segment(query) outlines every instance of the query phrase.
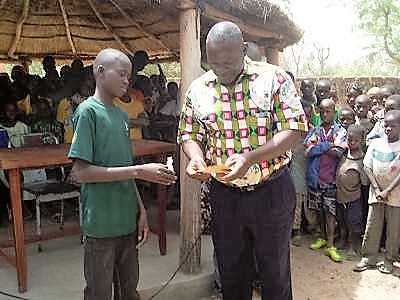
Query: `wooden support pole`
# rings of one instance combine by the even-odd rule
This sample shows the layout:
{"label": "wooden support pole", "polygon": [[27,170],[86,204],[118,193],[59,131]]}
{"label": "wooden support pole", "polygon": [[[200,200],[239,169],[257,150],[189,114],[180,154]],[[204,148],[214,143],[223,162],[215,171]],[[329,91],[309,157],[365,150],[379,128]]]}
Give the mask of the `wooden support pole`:
{"label": "wooden support pole", "polygon": [[120,45],[124,51],[133,56],[134,55],[132,51],[131,51],[126,43],[116,34],[111,26],[105,22],[105,21],[102,15],[99,11],[94,4],[92,0],[86,0],[98,19],[102,24],[104,27],[113,37]]}
{"label": "wooden support pole", "polygon": [[275,65],[279,65],[279,50],[275,48],[266,48],[265,51],[265,56],[267,57],[267,61],[270,63]]}
{"label": "wooden support pole", "polygon": [[16,34],[12,44],[9,49],[8,54],[9,57],[13,59],[18,59],[18,56],[15,56],[14,54],[18,46],[21,37],[23,26],[23,25],[29,14],[30,0],[24,0],[22,13],[17,23],[16,30]]}
{"label": "wooden support pole", "polygon": [[73,55],[76,55],[77,53],[75,45],[73,41],[70,29],[68,18],[63,2],[63,0],[58,0],[59,5],[61,10],[64,22],[68,41],[71,47],[71,48]]}
{"label": "wooden support pole", "polygon": [[[181,153],[180,176],[181,202],[180,264],[183,264],[182,269],[183,273],[196,273],[200,271],[201,245],[201,241],[199,238],[201,233],[200,224],[200,182],[194,180],[188,177],[185,171],[188,161],[183,153]],[[198,10],[188,1],[181,0],[180,5],[180,52],[181,74],[181,98],[182,100],[190,84],[201,72],[200,30],[200,16]]]}

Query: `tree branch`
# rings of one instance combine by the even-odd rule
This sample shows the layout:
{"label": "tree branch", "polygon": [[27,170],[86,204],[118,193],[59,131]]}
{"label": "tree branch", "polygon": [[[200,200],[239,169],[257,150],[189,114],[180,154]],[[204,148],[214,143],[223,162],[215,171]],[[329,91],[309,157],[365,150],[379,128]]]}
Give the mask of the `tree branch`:
{"label": "tree branch", "polygon": [[384,34],[383,39],[384,37],[384,48],[386,52],[389,56],[391,58],[398,64],[400,64],[400,57],[395,55],[395,53],[389,48],[389,44],[388,40],[392,32],[389,23],[389,16],[390,12],[387,10],[385,10],[384,15],[385,21]]}

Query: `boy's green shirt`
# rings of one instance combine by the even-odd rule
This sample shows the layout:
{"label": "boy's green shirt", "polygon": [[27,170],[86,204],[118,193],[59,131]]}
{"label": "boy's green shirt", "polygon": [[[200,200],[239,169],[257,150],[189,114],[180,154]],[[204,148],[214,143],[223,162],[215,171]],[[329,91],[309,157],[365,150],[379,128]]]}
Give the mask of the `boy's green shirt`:
{"label": "boy's green shirt", "polygon": [[[133,156],[132,145],[129,133],[129,120],[127,115],[115,106],[107,106],[92,96],[79,105],[73,118],[74,134],[68,158],[83,160],[93,165],[105,167],[120,167],[133,165]],[[117,237],[133,233],[137,227],[138,202],[136,192],[136,186],[134,180],[123,180],[113,182],[83,183],[81,187],[82,215],[82,229],[85,236],[97,238]]]}

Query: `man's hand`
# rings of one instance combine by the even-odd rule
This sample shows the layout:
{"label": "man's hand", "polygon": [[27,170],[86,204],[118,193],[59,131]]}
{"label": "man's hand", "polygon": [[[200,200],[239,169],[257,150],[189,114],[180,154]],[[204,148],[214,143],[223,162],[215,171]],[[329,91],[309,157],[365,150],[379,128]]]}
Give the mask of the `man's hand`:
{"label": "man's hand", "polygon": [[223,181],[229,182],[238,178],[242,178],[246,173],[252,164],[245,154],[233,154],[226,160],[225,165],[227,168],[231,170],[228,174],[220,178]]}
{"label": "man's hand", "polygon": [[193,157],[189,162],[186,169],[188,176],[194,179],[202,181],[206,181],[210,176],[209,174],[202,173],[203,170],[207,167],[205,162],[203,158],[201,157]]}
{"label": "man's hand", "polygon": [[140,166],[140,170],[135,177],[146,181],[167,185],[174,184],[177,179],[177,175],[176,177],[175,172],[168,169],[167,165],[162,164],[158,163],[147,163],[149,164],[144,164]]}
{"label": "man's hand", "polygon": [[376,196],[377,200],[381,202],[385,202],[388,201],[388,196],[389,192],[386,190],[380,191],[379,189],[374,192],[376,192]]}

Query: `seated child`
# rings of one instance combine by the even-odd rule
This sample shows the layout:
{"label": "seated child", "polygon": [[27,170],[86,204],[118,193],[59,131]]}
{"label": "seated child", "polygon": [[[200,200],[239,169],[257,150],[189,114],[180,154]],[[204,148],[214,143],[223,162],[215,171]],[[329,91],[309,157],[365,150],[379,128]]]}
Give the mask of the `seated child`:
{"label": "seated child", "polygon": [[23,136],[29,133],[30,131],[29,127],[23,122],[17,120],[18,111],[18,107],[15,102],[11,102],[4,105],[4,121],[1,123],[1,127],[7,130],[9,141],[12,147],[17,148],[23,146]]}
{"label": "seated child", "polygon": [[312,249],[318,249],[327,246],[326,253],[334,262],[341,262],[342,258],[340,254],[334,246],[334,238],[336,226],[336,172],[338,163],[342,155],[347,147],[346,142],[346,130],[338,123],[334,122],[335,110],[335,102],[331,99],[323,99],[320,105],[320,113],[322,120],[322,125],[311,129],[304,140],[308,162],[306,178],[308,187],[308,198],[307,205],[309,209],[313,209],[319,212],[321,229],[325,236],[316,240],[310,247]]}
{"label": "seated child", "polygon": [[386,113],[384,121],[385,133],[385,137],[374,139],[371,143],[364,158],[364,170],[370,181],[369,205],[369,211],[366,230],[363,241],[362,250],[363,259],[355,266],[354,271],[360,272],[370,268],[376,268],[377,259],[384,223],[386,221],[387,226],[384,263],[377,268],[380,272],[390,274],[393,270],[393,263],[398,254],[399,247],[400,215],[400,110],[393,110]]}
{"label": "seated child", "polygon": [[125,96],[120,99],[115,99],[114,105],[118,107],[123,111],[128,114],[128,117],[130,121],[130,134],[131,138],[135,140],[142,139],[142,127],[145,127],[149,125],[149,119],[145,116],[144,101],[144,96],[142,92],[136,89],[130,88]]}
{"label": "seated child", "polygon": [[64,125],[64,142],[68,144],[72,144],[73,132],[73,125],[72,121],[73,115],[78,105],[94,93],[94,89],[93,87],[94,83],[93,72],[88,69],[83,76],[83,81],[82,81],[78,91],[73,95],[65,98],[60,101],[57,107],[57,113],[56,117],[57,121]]}
{"label": "seated child", "polygon": [[362,150],[362,141],[364,133],[362,126],[352,125],[348,128],[347,137],[348,151],[339,164],[337,172],[336,182],[337,190],[337,216],[341,240],[338,246],[339,249],[344,249],[347,243],[349,244],[348,255],[352,256],[356,256],[356,250],[359,250],[361,245],[361,236],[363,220],[363,206],[361,196],[361,186],[369,183],[363,169],[363,162],[364,154]]}
{"label": "seated child", "polygon": [[50,104],[47,100],[43,99],[39,99],[38,103],[36,104],[37,112],[34,120],[32,123],[31,129],[32,133],[50,133],[54,135],[58,140],[60,144],[64,143],[64,127],[62,123],[57,121],[53,115],[52,110]]}
{"label": "seated child", "polygon": [[343,108],[340,113],[339,120],[342,126],[347,130],[351,125],[355,124],[356,121],[354,112],[353,110],[348,108]]}

